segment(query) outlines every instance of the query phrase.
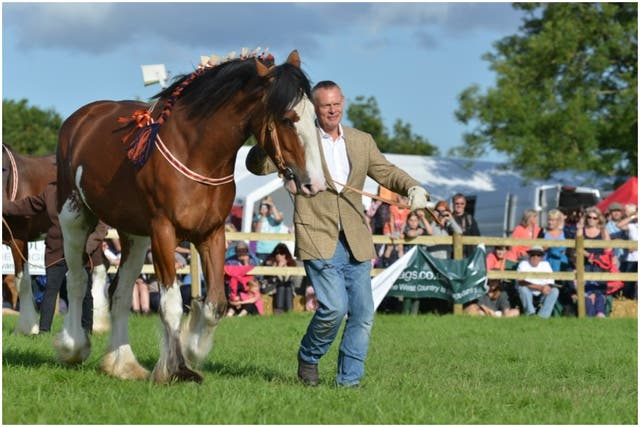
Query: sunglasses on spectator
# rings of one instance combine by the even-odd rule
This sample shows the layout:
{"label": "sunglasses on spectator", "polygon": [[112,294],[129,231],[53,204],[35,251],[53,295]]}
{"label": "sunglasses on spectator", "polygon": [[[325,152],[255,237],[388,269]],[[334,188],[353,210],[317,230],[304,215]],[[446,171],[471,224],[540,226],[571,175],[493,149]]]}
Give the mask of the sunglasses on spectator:
{"label": "sunglasses on spectator", "polygon": [[600,219],[596,216],[589,216],[586,218],[591,219]]}

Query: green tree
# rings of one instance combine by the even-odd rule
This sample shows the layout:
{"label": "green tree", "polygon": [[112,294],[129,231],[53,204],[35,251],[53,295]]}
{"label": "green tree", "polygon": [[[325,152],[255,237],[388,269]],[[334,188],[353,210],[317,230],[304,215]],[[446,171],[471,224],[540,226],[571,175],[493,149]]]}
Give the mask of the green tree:
{"label": "green tree", "polygon": [[58,135],[62,120],[61,116],[52,109],[44,111],[34,106],[28,106],[28,101],[24,99],[18,101],[3,99],[2,122],[3,126],[2,133],[3,142],[8,144],[19,153],[30,155],[43,155],[55,152],[58,141]]}
{"label": "green tree", "polygon": [[474,128],[464,135],[465,144],[453,150],[452,154],[472,158],[483,155],[489,149],[506,154],[514,167],[530,178],[548,178],[554,171],[565,170],[591,171],[606,175],[637,175],[637,5],[633,3],[522,3],[513,6],[526,12],[519,34],[505,37],[494,44],[495,51],[484,56],[497,76],[495,86],[482,93],[477,84],[466,89],[459,95],[459,107],[456,113],[457,120]]}
{"label": "green tree", "polygon": [[396,120],[393,130],[393,135],[390,135],[384,125],[381,116],[381,112],[374,97],[370,97],[366,99],[362,96],[357,96],[347,109],[347,117],[354,127],[365,132],[370,133],[376,142],[380,150],[385,153],[431,155],[439,155],[438,148],[430,144],[426,139],[419,135],[413,134],[410,124],[406,123],[399,119]]}

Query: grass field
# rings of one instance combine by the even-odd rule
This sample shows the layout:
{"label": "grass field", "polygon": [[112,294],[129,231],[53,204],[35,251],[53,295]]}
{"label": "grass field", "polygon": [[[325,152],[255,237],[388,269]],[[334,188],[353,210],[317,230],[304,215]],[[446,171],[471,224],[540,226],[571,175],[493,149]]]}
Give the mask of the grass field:
{"label": "grass field", "polygon": [[[418,316],[376,315],[363,387],[356,389],[338,389],[333,386],[337,356],[337,342],[320,363],[321,384],[314,389],[300,385],[295,377],[297,347],[311,315],[294,313],[280,316],[225,319],[218,328],[214,347],[202,370],[205,377],[203,384],[185,383],[159,387],[148,381],[128,382],[103,375],[98,366],[108,338],[104,335],[93,336],[93,352],[85,364],[78,368],[63,367],[54,360],[53,336],[26,337],[13,335],[16,317],[3,315],[2,418],[3,424],[638,424],[637,319],[554,318],[547,320],[535,318],[498,319],[424,315]],[[151,370],[159,354],[159,328],[158,317],[134,318],[130,321],[131,342],[140,362]],[[62,318],[56,318],[53,330],[60,331]]]}

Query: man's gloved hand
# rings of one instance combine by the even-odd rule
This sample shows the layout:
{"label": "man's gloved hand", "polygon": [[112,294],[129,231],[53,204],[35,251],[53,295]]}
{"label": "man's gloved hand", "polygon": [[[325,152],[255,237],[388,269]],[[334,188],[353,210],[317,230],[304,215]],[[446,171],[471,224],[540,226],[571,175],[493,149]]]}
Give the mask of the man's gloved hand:
{"label": "man's gloved hand", "polygon": [[411,212],[420,209],[432,208],[434,203],[426,203],[431,199],[429,194],[423,187],[419,186],[414,186],[408,189],[408,194]]}

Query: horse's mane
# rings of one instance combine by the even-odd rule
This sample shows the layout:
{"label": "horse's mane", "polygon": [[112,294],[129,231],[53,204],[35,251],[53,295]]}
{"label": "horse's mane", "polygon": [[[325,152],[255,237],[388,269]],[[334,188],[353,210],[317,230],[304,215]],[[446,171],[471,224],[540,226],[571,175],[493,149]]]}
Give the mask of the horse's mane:
{"label": "horse's mane", "polygon": [[[246,87],[254,79],[258,78],[257,69],[254,58],[231,60],[211,68],[207,68],[182,90],[179,96],[179,102],[187,108],[188,115],[193,118],[205,117],[211,115],[235,95],[240,90]],[[281,115],[294,104],[298,102],[305,93],[310,98],[310,84],[308,78],[298,67],[286,63],[272,68],[270,74],[274,81],[270,88],[266,98],[269,113],[276,116]],[[173,84],[157,94],[153,98],[161,101],[170,98],[175,90],[187,80],[192,77],[192,74],[177,76]]]}

